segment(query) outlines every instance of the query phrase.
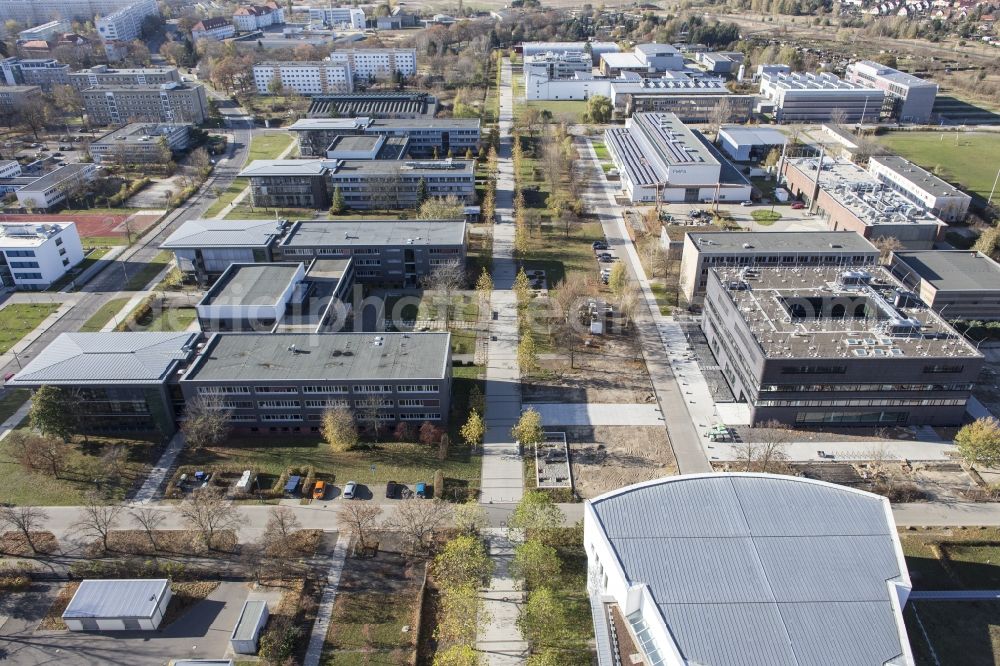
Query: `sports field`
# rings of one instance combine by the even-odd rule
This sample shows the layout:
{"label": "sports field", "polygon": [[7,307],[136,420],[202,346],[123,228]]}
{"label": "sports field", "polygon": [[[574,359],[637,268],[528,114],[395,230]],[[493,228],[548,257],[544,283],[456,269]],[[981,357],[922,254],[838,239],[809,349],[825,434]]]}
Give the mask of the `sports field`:
{"label": "sports field", "polygon": [[[100,244],[104,245],[123,244],[130,229],[133,241],[159,219],[162,213],[140,211],[126,214],[95,213],[49,214],[0,214],[0,221],[11,222],[31,222],[35,223],[54,222],[75,222],[79,234],[85,245]],[[88,239],[99,239],[97,243],[88,243]],[[124,223],[128,220],[128,226]]]}
{"label": "sports field", "polygon": [[[989,195],[1000,166],[1000,133],[974,132],[917,132],[904,131],[890,133],[877,137],[878,141],[904,157],[933,172],[940,177],[985,200]],[[994,203],[1000,203],[1000,185],[992,198]]]}

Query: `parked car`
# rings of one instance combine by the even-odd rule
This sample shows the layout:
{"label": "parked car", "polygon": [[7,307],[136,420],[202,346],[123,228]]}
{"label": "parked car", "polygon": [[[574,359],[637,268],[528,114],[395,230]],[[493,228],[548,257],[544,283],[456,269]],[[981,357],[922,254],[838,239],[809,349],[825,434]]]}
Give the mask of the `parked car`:
{"label": "parked car", "polygon": [[54,157],[63,157],[63,153],[61,152],[55,152],[51,154]]}
{"label": "parked car", "polygon": [[740,205],[744,207],[748,207],[753,206],[753,202],[751,201],[742,201]]}
{"label": "parked car", "polygon": [[5,383],[14,377],[16,373],[12,372],[7,372],[4,376],[3,378]]}
{"label": "parked car", "polygon": [[349,481],[344,488],[343,495],[343,499],[355,499],[357,490],[357,483],[354,481]]}
{"label": "parked car", "polygon": [[796,210],[800,210],[805,208],[805,204],[802,202],[798,201],[791,203],[791,208]]}
{"label": "parked car", "polygon": [[608,250],[608,244],[603,241],[595,241],[591,244],[594,250]]}
{"label": "parked car", "polygon": [[423,499],[427,497],[426,488],[426,484],[422,482],[418,482],[416,486],[415,494],[417,498]]}
{"label": "parked car", "polygon": [[320,500],[324,499],[326,492],[327,485],[325,481],[321,480],[317,480],[315,484],[313,490],[313,500]]}
{"label": "parked car", "polygon": [[385,497],[389,499],[394,499],[397,491],[397,483],[394,481],[388,481],[386,489]]}
{"label": "parked car", "polygon": [[598,257],[598,261],[601,263],[611,263],[615,262],[613,257],[609,255],[605,255],[605,256]]}

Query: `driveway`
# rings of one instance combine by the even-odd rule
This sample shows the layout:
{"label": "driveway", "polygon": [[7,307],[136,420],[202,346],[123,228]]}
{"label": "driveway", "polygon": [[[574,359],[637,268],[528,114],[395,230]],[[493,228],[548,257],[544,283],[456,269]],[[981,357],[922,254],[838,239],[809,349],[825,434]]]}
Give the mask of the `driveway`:
{"label": "driveway", "polygon": [[243,583],[222,582],[209,596],[161,631],[149,631],[92,633],[35,630],[56,595],[62,583],[36,584],[29,592],[5,595],[0,611],[10,615],[0,626],[0,661],[15,666],[28,666],[57,663],[61,666],[89,666],[96,664],[131,666],[158,666],[177,658],[220,658],[226,653],[230,636],[249,593],[248,585]]}

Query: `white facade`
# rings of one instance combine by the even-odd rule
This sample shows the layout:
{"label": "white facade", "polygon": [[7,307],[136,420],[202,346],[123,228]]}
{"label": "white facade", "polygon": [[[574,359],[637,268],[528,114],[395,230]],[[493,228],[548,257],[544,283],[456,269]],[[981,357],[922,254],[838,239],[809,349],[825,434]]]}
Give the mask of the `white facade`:
{"label": "white facade", "polygon": [[353,91],[353,72],[349,65],[326,61],[298,62],[288,61],[288,62],[257,63],[253,68],[254,80],[258,94],[270,94],[272,81],[277,78],[285,90],[291,90],[304,95],[314,95],[328,93],[344,93]]}
{"label": "white facade", "polygon": [[234,25],[227,19],[220,17],[201,20],[191,28],[191,36],[194,41],[205,39],[211,39],[216,41],[220,41],[234,36],[236,31]]}
{"label": "white facade", "polygon": [[869,173],[880,182],[903,195],[907,199],[946,222],[957,222],[965,219],[972,200],[971,196],[963,192],[922,168],[903,158],[895,156],[873,156],[869,162]]}
{"label": "white facade", "polygon": [[20,176],[22,172],[21,167],[19,162],[15,160],[5,160],[0,162],[0,178],[10,178]]}
{"label": "white facade", "polygon": [[72,29],[69,21],[58,19],[18,32],[18,39],[23,41],[36,40],[48,41],[55,35],[68,32]]}
{"label": "white facade", "polygon": [[0,223],[0,285],[24,289],[43,289],[59,279],[70,269],[84,259],[82,246],[75,224],[71,222]]}
{"label": "white facade", "polygon": [[34,210],[45,210],[64,201],[67,197],[67,192],[81,184],[92,179],[96,173],[96,166],[91,163],[78,163],[60,167],[36,180],[21,187],[15,192],[20,206]]}
{"label": "white facade", "polygon": [[[199,320],[215,322],[224,321],[279,321],[284,317],[287,305],[296,289],[305,277],[305,267],[300,262],[295,269],[292,277],[272,303],[249,303],[240,299],[245,294],[235,293],[216,293],[215,289],[209,291],[196,308]],[[251,264],[247,266],[232,264],[217,283],[220,287],[227,285],[227,276],[236,274],[243,268],[250,270],[258,270],[262,267],[275,266],[275,264]]]}
{"label": "white facade", "polygon": [[310,22],[321,23],[330,27],[359,29],[363,30],[366,25],[366,16],[364,10],[359,7],[310,7],[309,12]]}
{"label": "white facade", "polygon": [[836,110],[843,113],[845,123],[878,122],[885,98],[884,91],[847,81],[829,73],[785,74],[772,74],[764,72],[760,77],[760,93],[773,103],[776,109],[775,118],[778,122],[788,121],[823,122],[831,120]]}
{"label": "white facade", "polygon": [[612,98],[612,80],[607,78],[595,78],[592,74],[585,72],[579,72],[572,78],[551,78],[545,68],[525,67],[525,94],[527,100],[586,100],[595,95],[600,95]]}
{"label": "white facade", "polygon": [[238,31],[245,32],[252,32],[273,25],[285,24],[283,8],[272,2],[262,6],[251,5],[242,7],[236,10],[233,16],[233,23]]}
{"label": "white facade", "polygon": [[115,59],[120,50],[115,42],[128,42],[140,38],[142,22],[148,16],[159,16],[159,11],[156,0],[137,0],[137,1],[95,21],[95,26],[104,44],[109,58]]}
{"label": "white facade", "polygon": [[332,63],[346,65],[350,67],[355,81],[390,75],[395,71],[406,77],[414,76],[417,71],[416,49],[366,49],[362,50],[336,51],[330,54],[329,59]]}
{"label": "white facade", "polygon": [[131,630],[152,631],[157,629],[165,616],[172,594],[167,580],[83,580],[62,617],[69,631],[116,631]]}

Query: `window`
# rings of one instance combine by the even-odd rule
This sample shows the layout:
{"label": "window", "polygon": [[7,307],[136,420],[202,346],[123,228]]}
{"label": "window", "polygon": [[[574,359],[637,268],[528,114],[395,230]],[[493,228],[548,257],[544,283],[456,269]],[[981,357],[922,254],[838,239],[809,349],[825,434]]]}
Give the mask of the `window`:
{"label": "window", "polygon": [[[380,408],[390,408],[394,406],[394,401],[390,399],[379,399],[376,405]],[[365,399],[363,400],[356,400],[354,404],[358,408],[364,408],[369,407],[369,399]]]}
{"label": "window", "polygon": [[429,421],[440,420],[441,416],[440,413],[428,413],[402,413],[398,416],[400,420],[413,421],[413,420],[422,421],[426,420]]}
{"label": "window", "polygon": [[387,393],[391,393],[394,388],[390,385],[354,385],[352,390],[356,393],[366,394]]}
{"label": "window", "polygon": [[272,387],[264,386],[258,386],[254,389],[256,393],[271,394],[281,394],[298,393],[298,388],[296,387],[270,386]]}
{"label": "window", "polygon": [[348,393],[348,386],[302,386],[302,393],[313,394],[344,394]]}
{"label": "window", "polygon": [[302,421],[302,416],[299,414],[283,413],[281,414],[264,414],[260,416],[260,421]]}
{"label": "window", "polygon": [[39,263],[31,261],[14,261],[10,263],[11,268],[21,269],[26,268],[39,268]]}
{"label": "window", "polygon": [[964,365],[934,364],[936,365],[929,365],[924,367],[923,372],[931,374],[959,373],[964,371]]}
{"label": "window", "polygon": [[262,409],[287,408],[298,408],[301,406],[298,400],[262,400],[257,402],[258,407]]}
{"label": "window", "polygon": [[812,365],[806,366],[789,366],[781,368],[781,374],[844,374],[846,371],[846,366],[834,366]]}
{"label": "window", "polygon": [[211,386],[209,387],[198,387],[198,393],[202,395],[242,394],[248,394],[251,392],[250,387],[242,386]]}
{"label": "window", "polygon": [[439,393],[439,388],[435,385],[399,385],[397,388],[397,392],[402,393]]}

